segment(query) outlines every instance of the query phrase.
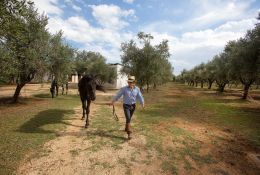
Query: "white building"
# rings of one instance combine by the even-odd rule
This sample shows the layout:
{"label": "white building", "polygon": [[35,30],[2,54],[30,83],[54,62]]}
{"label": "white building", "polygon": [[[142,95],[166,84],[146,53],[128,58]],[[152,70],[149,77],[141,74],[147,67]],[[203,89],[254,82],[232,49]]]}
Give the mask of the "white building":
{"label": "white building", "polygon": [[116,70],[116,75],[117,75],[115,79],[116,80],[111,81],[114,83],[106,83],[103,85],[107,88],[112,89],[120,89],[120,88],[125,86],[127,85],[127,81],[128,79],[127,75],[121,73],[122,65],[118,63],[114,64],[110,64],[110,66],[115,68]]}
{"label": "white building", "polygon": [[75,71],[71,76],[71,78],[69,82],[74,83],[78,83],[79,81],[78,77],[79,77],[77,72]]}
{"label": "white building", "polygon": [[[108,65],[114,68],[115,68],[116,72],[116,78],[111,82],[113,83],[106,83],[104,84],[105,88],[112,89],[120,89],[122,87],[127,85],[127,81],[128,79],[127,75],[121,73],[122,65],[118,63],[114,64],[110,64]],[[80,79],[83,76],[79,76],[77,72],[73,72],[75,73],[71,74],[69,81],[71,83],[78,83]]]}

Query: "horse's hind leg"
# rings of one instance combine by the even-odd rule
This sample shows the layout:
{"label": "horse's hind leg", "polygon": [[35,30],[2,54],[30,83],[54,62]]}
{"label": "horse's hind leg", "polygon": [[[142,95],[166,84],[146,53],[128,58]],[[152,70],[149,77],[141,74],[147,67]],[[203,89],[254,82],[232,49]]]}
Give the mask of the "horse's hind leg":
{"label": "horse's hind leg", "polygon": [[82,116],[81,120],[83,120],[85,117],[86,105],[86,101],[82,99],[81,98],[82,104]]}
{"label": "horse's hind leg", "polygon": [[54,90],[52,88],[51,91],[52,98],[54,98]]}
{"label": "horse's hind leg", "polygon": [[86,114],[87,114],[85,127],[86,129],[89,125],[89,119],[90,107],[90,103],[91,103],[88,99],[87,101]]}

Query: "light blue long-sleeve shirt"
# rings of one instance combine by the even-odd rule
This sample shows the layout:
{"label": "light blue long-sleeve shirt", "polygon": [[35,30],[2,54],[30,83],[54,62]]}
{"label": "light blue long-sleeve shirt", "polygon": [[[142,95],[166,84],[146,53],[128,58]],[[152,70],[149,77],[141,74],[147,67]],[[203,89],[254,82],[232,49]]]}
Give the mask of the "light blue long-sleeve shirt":
{"label": "light blue long-sleeve shirt", "polygon": [[132,105],[130,104],[135,104],[137,99],[139,100],[142,105],[144,105],[144,99],[141,92],[139,88],[135,86],[132,90],[130,87],[126,86],[124,87],[122,87],[115,96],[114,95],[113,101],[117,101],[123,94],[123,103],[126,104]]}

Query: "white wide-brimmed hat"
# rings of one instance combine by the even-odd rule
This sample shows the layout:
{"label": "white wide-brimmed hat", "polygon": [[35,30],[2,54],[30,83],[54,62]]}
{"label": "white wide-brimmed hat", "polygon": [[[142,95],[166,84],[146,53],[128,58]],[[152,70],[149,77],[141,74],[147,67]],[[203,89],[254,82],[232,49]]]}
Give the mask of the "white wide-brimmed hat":
{"label": "white wide-brimmed hat", "polygon": [[135,82],[135,76],[130,76],[129,75],[127,83],[128,82],[130,83]]}

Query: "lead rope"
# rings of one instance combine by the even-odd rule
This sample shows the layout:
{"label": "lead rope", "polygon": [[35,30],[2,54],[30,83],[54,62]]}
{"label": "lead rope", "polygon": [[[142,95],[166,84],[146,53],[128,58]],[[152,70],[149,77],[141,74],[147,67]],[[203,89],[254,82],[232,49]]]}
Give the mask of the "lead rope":
{"label": "lead rope", "polygon": [[115,106],[113,104],[113,115],[115,120],[118,121],[119,121],[119,119],[115,111]]}

